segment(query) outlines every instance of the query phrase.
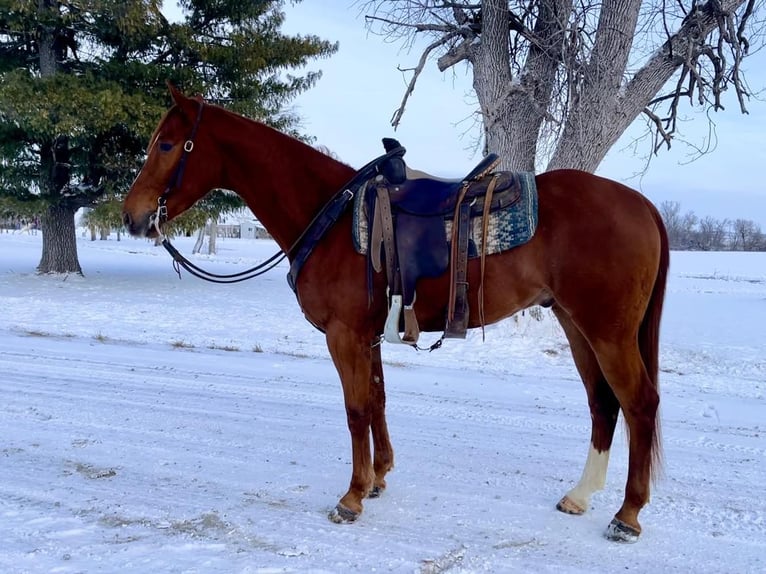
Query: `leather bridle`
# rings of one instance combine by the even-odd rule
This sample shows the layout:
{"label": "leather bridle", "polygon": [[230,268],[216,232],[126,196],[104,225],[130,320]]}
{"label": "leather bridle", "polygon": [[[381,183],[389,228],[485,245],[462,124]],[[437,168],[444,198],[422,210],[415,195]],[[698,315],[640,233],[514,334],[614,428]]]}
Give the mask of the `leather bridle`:
{"label": "leather bridle", "polygon": [[158,207],[156,213],[152,215],[150,223],[156,230],[163,246],[172,256],[174,267],[180,278],[180,268],[182,267],[191,274],[207,281],[218,283],[235,283],[255,277],[268,271],[277,265],[287,256],[281,250],[267,260],[247,270],[232,274],[216,274],[205,270],[197,266],[182,255],[171,243],[169,239],[162,231],[163,224],[167,222],[167,198],[175,191],[180,188],[189,156],[194,148],[194,142],[201,121],[204,102],[200,101],[196,119],[189,137],[184,143],[181,157],[173,175],[165,189],[158,199]]}
{"label": "leather bridle", "polygon": [[325,205],[290,247],[285,252],[279,251],[267,260],[254,267],[238,273],[227,275],[221,275],[208,272],[195,265],[176,250],[162,231],[162,225],[167,222],[167,197],[181,186],[188,158],[195,146],[194,142],[201,120],[204,102],[200,100],[197,116],[190,135],[184,144],[181,159],[167,187],[158,199],[158,210],[151,216],[150,223],[156,230],[163,246],[171,255],[174,261],[174,267],[180,278],[180,266],[198,278],[217,283],[233,283],[246,280],[262,274],[278,265],[283,259],[290,256],[291,264],[287,279],[292,291],[297,294],[297,278],[303,266],[311,254],[315,246],[338,220],[351,202],[357,190],[369,179],[378,174],[378,166],[384,164],[389,158],[403,154],[405,149],[397,144],[396,148],[386,149],[387,153],[363,166],[346,185],[341,188]]}
{"label": "leather bridle", "polygon": [[158,199],[158,208],[150,223],[154,226],[163,242],[165,238],[161,228],[163,224],[167,222],[167,199],[169,195],[181,186],[182,181],[189,155],[194,150],[194,142],[201,120],[204,106],[204,102],[200,101],[196,119],[189,137],[184,143],[181,158],[167,187]]}

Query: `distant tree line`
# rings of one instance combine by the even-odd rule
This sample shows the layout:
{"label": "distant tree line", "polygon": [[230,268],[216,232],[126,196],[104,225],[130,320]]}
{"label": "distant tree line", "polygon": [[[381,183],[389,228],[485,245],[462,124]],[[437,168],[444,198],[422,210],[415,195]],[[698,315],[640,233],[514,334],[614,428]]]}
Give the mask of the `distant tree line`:
{"label": "distant tree line", "polygon": [[682,212],[680,203],[675,201],[665,201],[660,204],[659,209],[666,226],[671,250],[727,251],[766,251],[766,234],[763,233],[759,224],[751,220],[741,219],[718,219],[708,216],[700,219],[693,211]]}

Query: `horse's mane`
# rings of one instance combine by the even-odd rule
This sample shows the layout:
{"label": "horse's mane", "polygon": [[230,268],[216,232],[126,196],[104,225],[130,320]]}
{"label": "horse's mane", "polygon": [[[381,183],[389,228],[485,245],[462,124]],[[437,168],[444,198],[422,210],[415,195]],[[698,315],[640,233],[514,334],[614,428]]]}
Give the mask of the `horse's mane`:
{"label": "horse's mane", "polygon": [[221,112],[229,118],[249,126],[256,126],[260,129],[266,130],[275,137],[283,141],[286,145],[302,152],[303,157],[309,156],[322,161],[331,160],[349,169],[355,170],[346,163],[338,159],[337,155],[325,146],[321,145],[317,146],[313,146],[295,137],[270,126],[262,121],[253,119],[239,114],[216,104],[205,102],[205,106]]}
{"label": "horse's mane", "polygon": [[[289,148],[293,148],[302,157],[309,160],[314,160],[318,163],[330,161],[337,164],[336,166],[355,171],[355,169],[344,162],[340,161],[335,153],[325,146],[321,145],[314,147],[297,138],[283,132],[268,125],[261,121],[249,118],[216,104],[200,100],[207,110],[212,110],[223,115],[234,122],[240,123],[247,127],[254,127],[268,132],[270,136],[280,140]],[[146,153],[150,153],[157,140],[162,127],[171,115],[181,109],[179,105],[174,103],[162,116],[150,138]],[[203,113],[203,122],[206,114]]]}
{"label": "horse's mane", "polygon": [[[341,161],[336,153],[332,151],[329,147],[323,144],[319,144],[315,146],[316,150],[336,160]],[[344,163],[346,162],[341,162]]]}

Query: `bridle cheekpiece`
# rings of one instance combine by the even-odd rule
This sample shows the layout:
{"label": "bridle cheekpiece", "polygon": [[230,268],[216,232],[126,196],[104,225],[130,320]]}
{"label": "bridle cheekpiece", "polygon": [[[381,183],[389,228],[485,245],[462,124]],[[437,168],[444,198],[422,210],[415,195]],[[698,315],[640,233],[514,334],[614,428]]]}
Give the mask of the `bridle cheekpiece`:
{"label": "bridle cheekpiece", "polygon": [[158,199],[158,207],[150,222],[151,226],[155,228],[161,240],[165,240],[165,236],[162,231],[162,227],[167,221],[167,198],[175,189],[180,188],[189,154],[194,150],[194,142],[201,120],[204,103],[203,101],[199,101],[198,113],[189,138],[184,142],[182,155],[177,167],[168,185]]}

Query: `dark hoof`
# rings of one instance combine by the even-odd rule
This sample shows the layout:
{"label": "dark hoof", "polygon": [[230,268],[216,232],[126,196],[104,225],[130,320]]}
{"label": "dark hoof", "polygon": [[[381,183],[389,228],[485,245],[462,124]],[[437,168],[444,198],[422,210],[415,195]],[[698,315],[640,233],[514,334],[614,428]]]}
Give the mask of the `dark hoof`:
{"label": "dark hoof", "polygon": [[371,490],[368,495],[368,498],[379,498],[382,494],[384,492],[385,488],[380,486],[374,486]]}
{"label": "dark hoof", "polygon": [[351,510],[339,504],[329,513],[328,517],[331,521],[337,524],[346,524],[355,522],[361,514]]}
{"label": "dark hoof", "polygon": [[633,543],[637,542],[640,535],[640,531],[616,518],[614,518],[606,529],[605,536],[608,539],[616,542],[627,543]]}

